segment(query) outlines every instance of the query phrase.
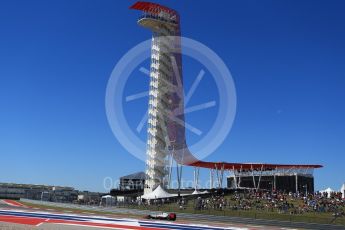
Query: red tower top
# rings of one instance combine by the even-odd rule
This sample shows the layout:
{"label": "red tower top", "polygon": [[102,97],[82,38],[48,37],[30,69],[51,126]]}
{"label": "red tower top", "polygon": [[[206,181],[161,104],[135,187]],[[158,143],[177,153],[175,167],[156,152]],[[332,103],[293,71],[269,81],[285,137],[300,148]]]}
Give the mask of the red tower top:
{"label": "red tower top", "polygon": [[157,15],[161,12],[169,13],[170,17],[174,17],[175,16],[177,20],[179,17],[179,16],[178,12],[165,6],[160,5],[160,4],[149,2],[138,1],[133,5],[129,8],[132,9],[140,10],[142,11]]}

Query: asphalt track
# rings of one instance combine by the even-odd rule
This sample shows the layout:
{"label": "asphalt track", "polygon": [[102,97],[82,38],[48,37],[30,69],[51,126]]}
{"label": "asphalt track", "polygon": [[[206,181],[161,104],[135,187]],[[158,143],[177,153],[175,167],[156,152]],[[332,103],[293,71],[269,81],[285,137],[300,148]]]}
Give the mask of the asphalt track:
{"label": "asphalt track", "polygon": [[[245,218],[241,217],[221,216],[199,214],[177,213],[178,219],[183,219],[194,222],[196,221],[198,222],[203,221],[208,222],[232,224],[241,224],[255,226],[267,226],[260,229],[268,229],[268,225],[276,228],[275,229],[287,228],[300,229],[308,229],[323,230],[327,229],[338,230],[345,230],[345,226],[338,225],[324,224],[320,224],[300,222],[281,221],[275,220],[261,219]],[[37,204],[68,208],[88,210],[89,211],[99,211],[115,213],[125,213],[142,216],[148,214],[149,210],[142,210],[119,208],[115,208],[113,207],[109,208],[89,206],[78,205],[72,204],[65,204],[39,201],[25,200],[25,201]]]}
{"label": "asphalt track", "polygon": [[236,229],[234,228],[221,228],[209,226],[179,224],[167,223],[156,221],[142,221],[134,219],[117,218],[113,218],[97,216],[87,216],[71,214],[63,214],[40,212],[31,212],[19,210],[0,210],[0,221],[5,222],[9,222],[29,225],[36,226],[40,226],[44,224],[55,224],[71,226],[86,227],[112,228],[115,229],[128,229],[132,230],[147,229],[155,230],[170,229],[177,229],[181,230],[185,229],[196,230],[203,230],[208,229],[212,230],[227,229]]}
{"label": "asphalt track", "polygon": [[0,200],[0,229],[17,230],[37,229],[38,230],[65,230],[74,229],[78,230],[99,229],[135,229],[165,230],[169,229],[186,230],[212,230],[229,229],[236,230],[281,229],[277,228],[256,226],[251,226],[240,224],[232,224],[228,223],[224,224],[204,221],[200,220],[196,221],[182,221],[180,220],[175,222],[161,221],[151,221],[143,219],[131,218],[124,218],[121,216],[114,214],[109,215],[105,214],[103,216],[87,213],[78,213],[62,212],[58,212],[51,209],[41,209],[30,207],[23,205],[19,202],[7,200]]}
{"label": "asphalt track", "polygon": [[[199,230],[208,229],[212,230],[225,229],[246,229],[250,230],[259,229],[339,229],[345,229],[345,227],[333,225],[324,225],[278,221],[263,220],[243,218],[193,214],[179,213],[177,214],[179,221],[175,222],[157,221],[148,221],[141,219],[134,219],[124,218],[120,216],[116,216],[116,214],[132,214],[142,216],[150,211],[116,208],[107,208],[54,203],[37,201],[29,201],[32,202],[60,207],[79,209],[90,211],[101,211],[115,213],[111,216],[107,215],[103,216],[90,215],[86,214],[72,214],[69,212],[57,213],[50,209],[40,210],[23,206],[19,203],[15,202],[11,203],[5,203],[0,201],[0,229],[5,229],[1,223],[25,224],[32,227],[27,229],[36,229],[52,230],[59,229],[63,230],[72,229],[102,229],[164,229]],[[18,229],[16,228],[7,228],[10,229]]]}

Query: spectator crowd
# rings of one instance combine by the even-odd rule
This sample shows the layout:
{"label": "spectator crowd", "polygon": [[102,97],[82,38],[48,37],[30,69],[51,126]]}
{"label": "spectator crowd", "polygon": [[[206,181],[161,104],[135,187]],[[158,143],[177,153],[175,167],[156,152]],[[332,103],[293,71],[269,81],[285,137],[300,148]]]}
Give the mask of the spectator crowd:
{"label": "spectator crowd", "polygon": [[199,210],[249,210],[266,211],[282,213],[299,214],[310,212],[315,212],[322,213],[331,212],[337,215],[344,215],[345,206],[345,202],[342,198],[342,194],[334,192],[330,194],[317,192],[317,193],[305,195],[306,194],[286,193],[277,191],[273,192],[255,191],[250,191],[242,193],[236,192],[230,195],[224,196],[224,194],[218,195],[212,195],[208,197],[197,197],[194,203],[194,209]]}

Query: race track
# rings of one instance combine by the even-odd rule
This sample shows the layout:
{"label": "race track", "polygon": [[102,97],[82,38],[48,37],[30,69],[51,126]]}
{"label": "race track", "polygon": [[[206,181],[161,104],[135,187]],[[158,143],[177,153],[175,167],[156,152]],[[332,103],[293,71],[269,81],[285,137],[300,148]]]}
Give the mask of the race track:
{"label": "race track", "polygon": [[[115,208],[111,209],[99,207],[88,207],[70,204],[49,203],[50,206],[55,206],[61,210],[55,210],[44,205],[40,208],[34,207],[30,207],[23,205],[19,202],[8,200],[0,200],[0,229],[17,230],[21,229],[26,230],[30,229],[45,230],[63,230],[76,229],[80,230],[99,229],[144,229],[159,230],[163,229],[198,230],[203,230],[207,229],[212,230],[224,229],[243,230],[271,230],[276,229],[280,230],[295,229],[345,229],[343,226],[327,225],[320,225],[308,223],[298,223],[275,221],[255,219],[231,217],[177,213],[177,222],[163,221],[151,221],[141,218],[145,215],[149,214],[148,211],[142,210]],[[45,204],[44,202],[34,201],[29,201],[33,203]],[[72,207],[77,211],[70,211]]]}
{"label": "race track", "polygon": [[[120,216],[112,215],[90,215],[90,213],[71,213],[71,211],[55,211],[51,209],[42,209],[30,207],[23,205],[19,202],[10,200],[0,200],[0,229],[21,229],[25,230],[29,229],[46,230],[63,230],[76,229],[80,230],[97,229],[131,229],[136,230],[140,229],[159,230],[175,229],[180,230],[218,230],[222,229],[241,230],[268,229],[258,226],[254,227],[246,226],[240,226],[237,224],[221,224],[209,223],[194,221],[178,221],[174,222],[164,221],[151,221],[140,218],[124,218]],[[269,229],[278,229],[270,227]]]}
{"label": "race track", "polygon": [[88,216],[72,214],[63,214],[44,212],[16,210],[8,210],[0,209],[0,222],[4,222],[18,224],[22,224],[34,226],[38,226],[50,224],[54,224],[70,226],[89,227],[107,228],[116,229],[131,229],[135,230],[142,229],[159,230],[166,229],[189,230],[207,230],[231,229],[233,230],[238,229],[242,229],[244,228],[226,227],[217,227],[206,225],[176,224],[176,223],[160,221],[147,221],[134,219],[118,218],[111,218],[99,216]]}

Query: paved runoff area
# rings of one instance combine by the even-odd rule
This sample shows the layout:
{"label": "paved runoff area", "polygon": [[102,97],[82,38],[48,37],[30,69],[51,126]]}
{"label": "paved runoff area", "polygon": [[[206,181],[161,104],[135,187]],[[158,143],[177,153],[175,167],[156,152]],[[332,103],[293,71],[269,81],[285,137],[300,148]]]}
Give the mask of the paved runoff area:
{"label": "paved runoff area", "polygon": [[69,230],[108,229],[133,229],[164,230],[168,229],[193,230],[207,230],[230,229],[237,230],[272,229],[288,229],[286,228],[279,228],[264,226],[258,226],[223,223],[212,223],[193,221],[184,221],[178,220],[174,222],[166,221],[156,221],[146,220],[142,218],[124,218],[123,216],[115,215],[99,214],[91,215],[88,213],[73,213],[70,211],[55,211],[51,209],[39,209],[25,206],[18,202],[10,200],[0,200],[0,228],[5,230],[9,229],[18,230],[34,229],[41,230]]}

